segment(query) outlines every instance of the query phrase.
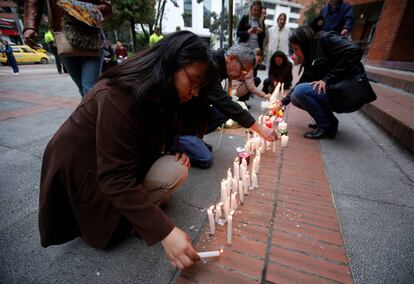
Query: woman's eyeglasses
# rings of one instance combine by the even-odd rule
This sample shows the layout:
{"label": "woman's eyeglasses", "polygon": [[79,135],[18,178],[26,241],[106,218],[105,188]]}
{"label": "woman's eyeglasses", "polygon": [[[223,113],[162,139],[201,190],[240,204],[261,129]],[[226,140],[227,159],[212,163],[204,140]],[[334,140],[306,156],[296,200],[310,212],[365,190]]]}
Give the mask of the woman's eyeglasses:
{"label": "woman's eyeglasses", "polygon": [[190,92],[191,92],[196,89],[200,89],[202,86],[202,82],[199,80],[197,80],[191,77],[185,67],[183,67],[183,69],[190,82],[191,86],[191,88]]}

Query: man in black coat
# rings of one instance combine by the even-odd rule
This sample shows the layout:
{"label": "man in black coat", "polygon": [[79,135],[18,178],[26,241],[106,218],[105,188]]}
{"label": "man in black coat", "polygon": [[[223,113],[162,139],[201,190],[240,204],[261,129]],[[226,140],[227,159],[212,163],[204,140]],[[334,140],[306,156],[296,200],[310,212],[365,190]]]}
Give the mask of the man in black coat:
{"label": "man in black coat", "polygon": [[[231,80],[244,81],[246,76],[255,66],[255,55],[248,45],[242,44],[238,44],[230,48],[227,52],[221,51],[213,51],[212,56],[218,68],[218,76],[217,81],[213,89],[207,96],[207,101],[195,100],[183,108],[182,115],[186,117],[190,115],[193,119],[189,120],[183,119],[183,121],[191,121],[192,125],[187,124],[183,126],[184,130],[183,135],[179,137],[179,144],[181,148],[189,157],[192,165],[202,168],[207,168],[211,166],[213,161],[210,145],[205,144],[202,138],[204,134],[214,131],[219,126],[230,118],[246,128],[253,130],[268,141],[273,141],[275,138],[270,129],[263,127],[257,123],[252,115],[233,100],[223,88],[220,81],[227,79]],[[194,117],[198,117],[202,120],[206,113],[209,118],[207,123],[194,119]]]}

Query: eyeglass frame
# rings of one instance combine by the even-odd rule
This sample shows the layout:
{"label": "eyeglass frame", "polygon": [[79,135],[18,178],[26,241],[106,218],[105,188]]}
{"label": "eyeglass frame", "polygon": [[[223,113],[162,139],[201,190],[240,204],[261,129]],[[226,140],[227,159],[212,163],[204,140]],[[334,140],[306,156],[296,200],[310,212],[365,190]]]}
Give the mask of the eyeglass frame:
{"label": "eyeglass frame", "polygon": [[196,89],[201,89],[202,85],[202,82],[197,80],[193,79],[188,72],[185,67],[181,68],[183,69],[186,75],[189,80],[189,81],[192,86],[190,90],[190,92],[191,92]]}
{"label": "eyeglass frame", "polygon": [[242,70],[241,71],[241,75],[245,76],[246,75],[249,73],[242,63],[240,59],[236,56],[235,57],[236,61],[240,64]]}

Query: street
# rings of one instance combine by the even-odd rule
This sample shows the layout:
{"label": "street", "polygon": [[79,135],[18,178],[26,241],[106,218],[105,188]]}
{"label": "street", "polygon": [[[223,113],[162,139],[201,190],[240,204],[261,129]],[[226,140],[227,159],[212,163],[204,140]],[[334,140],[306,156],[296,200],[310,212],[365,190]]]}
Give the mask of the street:
{"label": "street", "polygon": [[[141,240],[132,237],[116,247],[103,251],[90,248],[78,238],[66,244],[45,249],[40,246],[37,224],[40,167],[43,151],[50,138],[80,101],[78,90],[67,74],[58,74],[54,64],[20,66],[20,75],[13,75],[9,66],[0,66],[0,269],[0,283],[174,283],[179,273],[172,268],[166,259],[160,243],[150,248]],[[414,276],[414,157],[360,112],[339,115],[339,132],[335,140],[323,140],[319,142],[322,158],[341,228],[352,276],[354,283],[412,283]],[[214,132],[206,137],[206,141],[214,146],[215,163],[211,169],[203,170],[194,168],[190,169],[190,177],[173,197],[166,210],[177,226],[185,230],[193,240],[197,242],[206,219],[205,208],[217,201],[221,178],[234,159],[235,149],[243,143],[244,137],[224,133],[220,149],[217,149],[220,132]],[[252,106],[251,112],[256,116],[261,113],[260,99],[254,98],[249,101]]]}

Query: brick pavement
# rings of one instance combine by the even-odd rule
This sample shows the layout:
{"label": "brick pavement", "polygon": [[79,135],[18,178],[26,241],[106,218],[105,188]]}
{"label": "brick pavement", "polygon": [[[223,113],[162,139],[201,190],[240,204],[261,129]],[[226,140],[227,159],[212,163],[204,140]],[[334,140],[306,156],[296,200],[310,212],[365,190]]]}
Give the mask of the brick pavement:
{"label": "brick pavement", "polygon": [[[189,269],[183,271],[176,283],[250,283],[254,282],[271,283],[290,283],[294,282],[319,283],[352,283],[352,278],[334,203],[322,160],[318,142],[302,138],[308,119],[304,112],[296,108],[289,108],[287,112],[288,117],[289,145],[286,149],[278,146],[276,153],[269,151],[262,155],[259,176],[259,190],[251,191],[245,200],[245,204],[237,209],[233,221],[233,242],[231,246],[226,245],[226,226],[216,226],[216,235],[210,236],[207,221],[201,236],[195,246],[198,251],[218,250],[223,246],[224,252],[218,259],[198,263]],[[244,131],[231,129],[229,133],[243,135]]]}

